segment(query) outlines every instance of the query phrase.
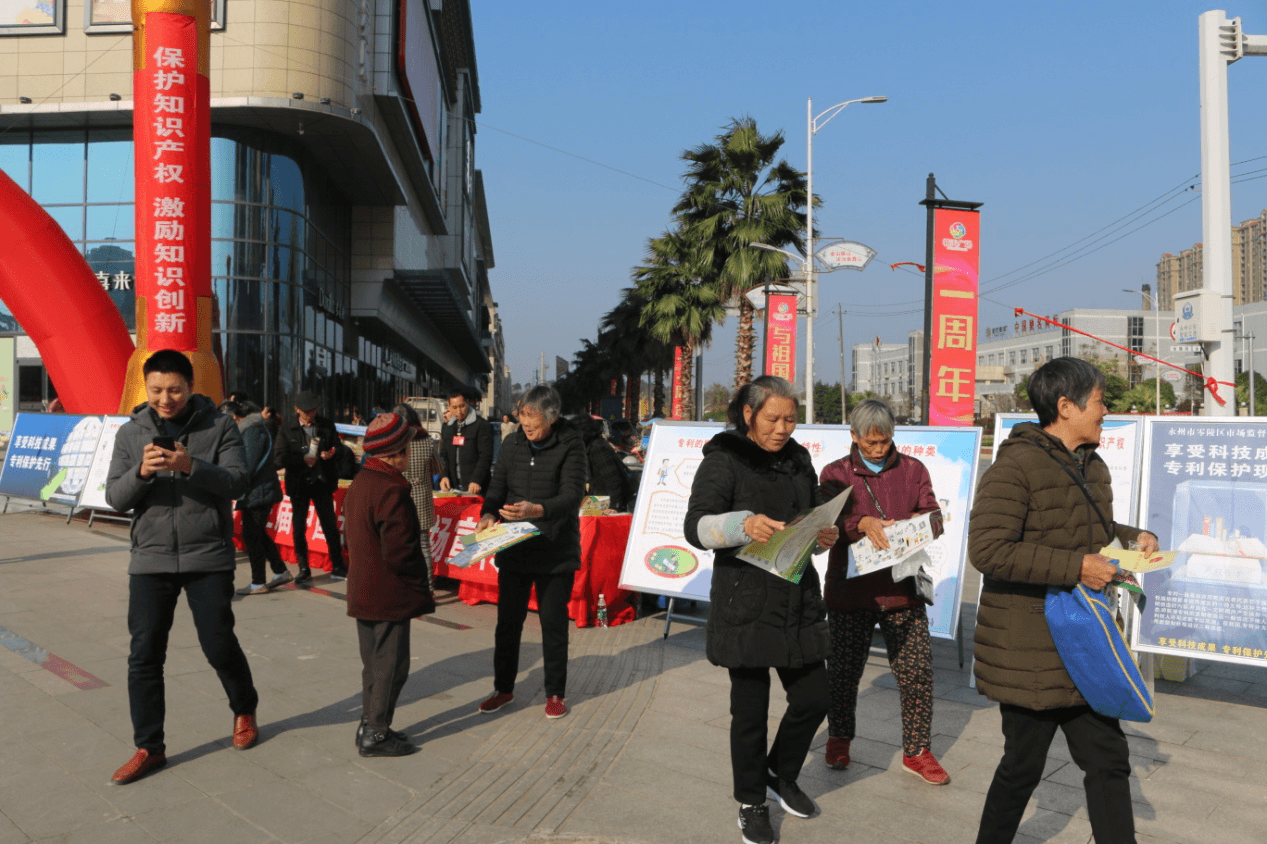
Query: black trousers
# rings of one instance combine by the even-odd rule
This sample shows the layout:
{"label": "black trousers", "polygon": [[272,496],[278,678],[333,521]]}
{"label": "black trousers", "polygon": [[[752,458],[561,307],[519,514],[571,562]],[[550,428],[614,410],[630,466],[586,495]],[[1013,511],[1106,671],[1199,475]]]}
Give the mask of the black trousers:
{"label": "black trousers", "polygon": [[193,619],[202,651],[219,678],[234,716],[255,713],[258,699],[247,660],[234,633],[234,616],[231,608],[234,571],[131,575],[130,579],[128,617],[131,645],[128,663],[128,686],[135,745],[155,753],[165,753],[164,733],[165,701],[164,667],[169,636],[179,595],[184,591]]}
{"label": "black trousers", "polygon": [[1100,715],[1086,705],[1045,710],[1036,710],[1002,703],[1001,708],[1005,750],[988,792],[976,844],[1006,844],[1013,840],[1030,797],[1041,779],[1050,745],[1057,728],[1063,729],[1073,760],[1083,772],[1089,819],[1096,844],[1132,844],[1136,841],[1129,785],[1130,768],[1128,743],[1117,719]]}
{"label": "black trousers", "polygon": [[566,697],[569,620],[567,606],[571,595],[575,573],[537,575],[512,572],[503,568],[498,571],[498,599],[494,654],[494,684],[497,692],[512,693],[519,668],[520,643],[532,588],[536,585],[539,619],[543,637],[544,688],[547,696]]}
{"label": "black trousers", "polygon": [[766,800],[766,770],[770,769],[781,779],[795,783],[817,730],[827,715],[829,700],[825,663],[819,662],[799,668],[775,668],[787,696],[787,708],[772,744],[767,752],[767,729],[771,681],[769,668],[731,668],[731,710],[730,742],[734,796],[741,804],[760,805]]}
{"label": "black trousers", "polygon": [[243,540],[249,556],[253,585],[263,585],[266,581],[265,564],[266,560],[274,574],[286,573],[287,569],[275,543],[267,533],[266,526],[271,506],[256,508],[245,508],[241,510]]}
{"label": "black trousers", "polygon": [[356,623],[363,669],[362,676],[362,694],[363,716],[370,731],[378,732],[385,731],[392,723],[398,698],[408,677],[410,658],[410,621],[367,621],[358,619]]}
{"label": "black trousers", "polygon": [[337,519],[334,510],[332,493],[313,491],[297,496],[291,495],[292,508],[294,547],[297,562],[301,569],[309,567],[309,557],[306,533],[309,502],[314,506],[329,550],[329,557],[334,571],[346,570],[346,565],[343,557]]}

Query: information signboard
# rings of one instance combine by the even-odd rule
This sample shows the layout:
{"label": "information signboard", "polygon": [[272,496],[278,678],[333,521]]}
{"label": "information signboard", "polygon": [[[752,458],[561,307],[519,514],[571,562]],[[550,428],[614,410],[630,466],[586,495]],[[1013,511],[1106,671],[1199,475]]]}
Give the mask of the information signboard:
{"label": "information signboard", "polygon": [[102,427],[102,417],[61,414],[38,414],[20,413],[14,424],[0,477],[0,495],[75,505],[84,487]]}
{"label": "information signboard", "polygon": [[[683,525],[695,472],[703,459],[702,447],[723,428],[720,423],[658,421],[651,433],[631,530],[622,567],[621,588],[656,594],[708,601],[711,583],[712,553],[692,547],[684,538]],[[894,438],[899,450],[921,460],[927,467],[945,515],[945,533],[929,547],[935,591],[934,605],[928,608],[930,633],[941,638],[954,638],[957,629],[968,521],[974,493],[981,434],[980,428],[898,426]],[[816,472],[849,453],[851,439],[848,426],[799,426],[793,437],[810,451]],[[821,576],[825,573],[827,554],[813,558]]]}

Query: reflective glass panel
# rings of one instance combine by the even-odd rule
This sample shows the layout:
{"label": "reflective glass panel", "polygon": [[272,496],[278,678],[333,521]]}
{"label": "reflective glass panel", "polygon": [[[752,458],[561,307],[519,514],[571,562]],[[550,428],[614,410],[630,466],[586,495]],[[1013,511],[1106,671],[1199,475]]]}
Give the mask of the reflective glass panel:
{"label": "reflective glass panel", "polygon": [[80,132],[36,132],[34,136],[34,144],[32,150],[32,197],[41,204],[58,203],[83,203],[84,197],[85,149],[84,133]]}
{"label": "reflective glass panel", "polygon": [[0,134],[0,170],[4,171],[21,188],[29,192],[30,154],[29,133],[18,130]]}
{"label": "reflective glass panel", "polygon": [[115,239],[120,240],[134,240],[135,213],[133,204],[118,204],[116,205],[91,205],[87,207],[87,218],[86,239],[90,241]]}
{"label": "reflective glass panel", "polygon": [[89,202],[128,202],[134,197],[133,148],[129,130],[95,130],[90,132],[87,150],[87,181]]}
{"label": "reflective glass panel", "polygon": [[84,208],[81,204],[73,206],[59,206],[45,207],[45,211],[53,218],[72,241],[81,241],[83,237],[83,216]]}

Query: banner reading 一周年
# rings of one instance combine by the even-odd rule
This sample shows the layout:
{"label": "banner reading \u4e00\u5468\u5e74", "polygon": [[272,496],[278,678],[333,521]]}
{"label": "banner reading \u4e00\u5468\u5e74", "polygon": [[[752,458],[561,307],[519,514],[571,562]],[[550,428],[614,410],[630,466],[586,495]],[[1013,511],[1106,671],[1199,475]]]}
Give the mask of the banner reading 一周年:
{"label": "banner reading \u4e00\u5468\u5e74", "polygon": [[933,290],[929,377],[929,424],[934,425],[971,425],[974,419],[979,257],[979,211],[938,207],[933,211]]}

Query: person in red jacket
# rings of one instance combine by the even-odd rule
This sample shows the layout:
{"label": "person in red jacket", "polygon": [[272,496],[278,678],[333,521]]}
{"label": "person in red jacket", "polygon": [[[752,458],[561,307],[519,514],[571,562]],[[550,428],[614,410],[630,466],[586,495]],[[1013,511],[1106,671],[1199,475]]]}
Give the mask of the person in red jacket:
{"label": "person in red jacket", "polygon": [[363,669],[362,678],[363,715],[355,738],[360,756],[404,756],[418,750],[403,733],[390,729],[398,698],[408,676],[410,657],[410,619],[436,610],[422,548],[423,538],[409,483],[402,474],[408,463],[408,445],[417,432],[395,413],[383,413],[376,416],[367,429],[364,444],[367,460],[347,491],[344,504],[345,529],[349,554],[347,614],[356,620]]}
{"label": "person in red jacket", "polygon": [[825,589],[831,645],[827,671],[831,702],[828,713],[829,737],[824,760],[829,767],[843,770],[849,763],[850,742],[854,736],[857,695],[876,623],[880,626],[898,688],[903,726],[903,769],[936,786],[948,783],[950,778],[930,751],[933,688],[931,642],[924,599],[916,590],[916,575],[894,580],[894,569],[884,569],[848,579],[849,547],[866,536],[879,548],[889,547],[883,528],[920,514],[930,513],[934,537],[942,534],[942,517],[927,468],[918,459],[899,453],[893,442],[895,422],[891,409],[880,399],[866,399],[850,415],[852,446],[849,455],[826,466],[820,477],[820,496],[833,497],[848,487],[852,490],[839,523],[844,540],[830,551]]}

